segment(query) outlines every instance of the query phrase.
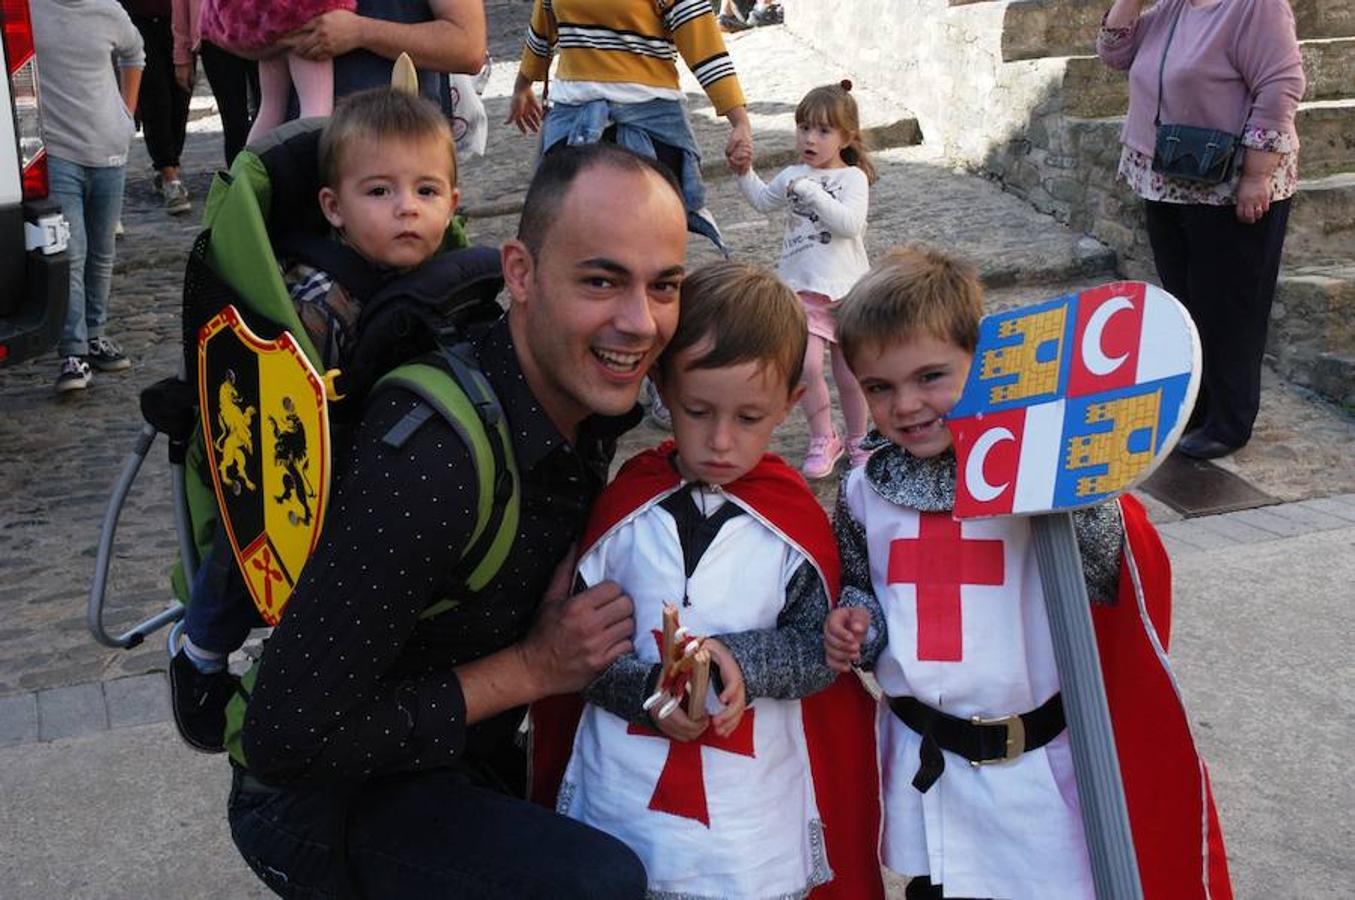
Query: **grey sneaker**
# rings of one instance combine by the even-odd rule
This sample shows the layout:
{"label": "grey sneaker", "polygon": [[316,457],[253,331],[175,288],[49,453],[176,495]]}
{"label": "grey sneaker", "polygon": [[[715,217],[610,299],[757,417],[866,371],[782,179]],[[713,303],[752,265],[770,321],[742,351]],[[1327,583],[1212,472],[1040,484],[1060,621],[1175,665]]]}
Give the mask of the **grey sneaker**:
{"label": "grey sneaker", "polygon": [[86,389],[92,378],[91,367],[79,356],[67,356],[62,359],[61,366],[55,385],[55,390],[59,393]]}
{"label": "grey sneaker", "polygon": [[108,372],[125,370],[131,367],[131,361],[116,343],[103,336],[89,339],[87,360],[96,370]]}
{"label": "grey sneaker", "polygon": [[162,192],[164,200],[164,208],[167,213],[175,216],[185,214],[192,210],[192,204],[187,191],[181,180],[175,179],[163,184]]}

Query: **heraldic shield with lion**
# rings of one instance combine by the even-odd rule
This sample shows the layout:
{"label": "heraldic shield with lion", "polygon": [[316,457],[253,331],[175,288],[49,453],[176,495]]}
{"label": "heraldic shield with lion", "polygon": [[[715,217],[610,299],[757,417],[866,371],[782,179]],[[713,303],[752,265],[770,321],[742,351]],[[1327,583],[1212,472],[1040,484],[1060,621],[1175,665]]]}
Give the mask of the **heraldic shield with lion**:
{"label": "heraldic shield with lion", "polygon": [[304,563],[315,547],[323,519],[330,468],[329,422],[323,382],[289,333],[283,332],[276,340],[263,340],[249,329],[234,306],[228,306],[201,329],[199,336],[199,389],[206,449],[217,498],[240,570],[265,621],[276,624]]}

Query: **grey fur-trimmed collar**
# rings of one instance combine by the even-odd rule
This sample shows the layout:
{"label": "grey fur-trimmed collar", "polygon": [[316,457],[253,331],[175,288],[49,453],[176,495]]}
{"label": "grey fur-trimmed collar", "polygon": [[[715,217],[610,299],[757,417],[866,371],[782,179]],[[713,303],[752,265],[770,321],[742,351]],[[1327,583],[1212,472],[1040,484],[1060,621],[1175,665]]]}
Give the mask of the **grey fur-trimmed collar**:
{"label": "grey fur-trimmed collar", "polygon": [[913,456],[873,429],[862,444],[868,449],[877,448],[868,461],[865,468],[866,481],[874,491],[887,501],[922,512],[950,512],[954,509],[956,490],[956,460],[953,450],[949,449],[933,458],[921,459]]}

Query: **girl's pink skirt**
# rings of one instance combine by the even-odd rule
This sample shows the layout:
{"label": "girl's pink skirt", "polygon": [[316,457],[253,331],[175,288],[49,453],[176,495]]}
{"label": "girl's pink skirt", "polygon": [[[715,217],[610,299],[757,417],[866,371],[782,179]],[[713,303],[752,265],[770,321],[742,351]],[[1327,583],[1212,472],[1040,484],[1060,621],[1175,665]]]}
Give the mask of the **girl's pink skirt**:
{"label": "girl's pink skirt", "polygon": [[275,45],[279,39],[322,14],[336,9],[355,10],[357,0],[205,0],[200,11],[202,38],[229,51],[242,52],[255,52]]}
{"label": "girl's pink skirt", "polygon": [[797,294],[802,303],[806,314],[809,333],[831,343],[836,343],[834,319],[831,312],[837,303],[830,297],[820,293],[800,290]]}

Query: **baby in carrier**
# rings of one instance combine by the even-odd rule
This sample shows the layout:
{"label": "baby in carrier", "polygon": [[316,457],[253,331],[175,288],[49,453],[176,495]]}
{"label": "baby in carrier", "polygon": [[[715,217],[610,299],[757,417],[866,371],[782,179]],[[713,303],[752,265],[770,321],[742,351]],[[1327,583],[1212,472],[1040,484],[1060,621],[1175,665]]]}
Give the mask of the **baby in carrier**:
{"label": "baby in carrier", "polygon": [[[439,252],[458,204],[457,164],[450,125],[439,109],[425,98],[396,89],[383,87],[352,94],[339,103],[321,135],[318,155],[322,186],[318,194],[319,209],[333,230],[330,238],[377,281],[417,269]],[[228,540],[217,540],[205,557],[195,577],[184,622],[185,641],[170,663],[170,687],[176,725],[188,744],[205,752],[221,752],[225,707],[238,682],[226,669],[227,658],[261,622],[239,581]],[[284,279],[305,331],[318,353],[321,370],[342,367],[354,341],[363,299],[333,273],[307,262],[283,260]]]}

